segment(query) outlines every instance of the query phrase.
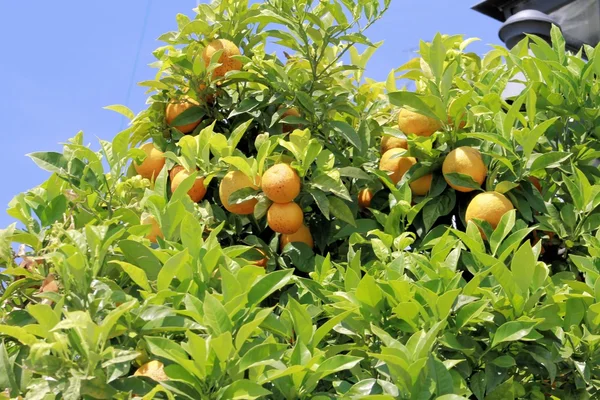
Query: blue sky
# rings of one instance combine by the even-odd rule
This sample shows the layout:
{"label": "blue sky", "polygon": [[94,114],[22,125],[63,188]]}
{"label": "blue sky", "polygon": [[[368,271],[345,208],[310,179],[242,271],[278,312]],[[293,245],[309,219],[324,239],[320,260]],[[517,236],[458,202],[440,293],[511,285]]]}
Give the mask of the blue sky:
{"label": "blue sky", "polygon": [[[117,113],[101,109],[106,105],[125,104],[137,113],[144,108],[146,96],[136,82],[153,78],[154,70],[147,65],[154,60],[151,52],[161,44],[155,39],[161,34],[176,28],[175,17],[178,12],[190,14],[197,0],[110,0],[94,1],[65,0],[49,2],[0,1],[0,36],[3,40],[0,74],[3,78],[3,94],[0,98],[0,136],[4,142],[0,161],[0,228],[13,222],[4,211],[11,198],[16,194],[36,186],[48,177],[48,173],[39,169],[25,154],[36,151],[60,151],[62,143],[83,129],[86,142],[97,148],[97,138],[110,139],[120,130],[123,120]],[[473,51],[482,54],[488,51],[488,44],[501,44],[497,35],[499,23],[470,10],[476,0],[392,0],[392,6],[384,18],[369,30],[368,35],[374,42],[384,40],[384,45],[374,54],[366,75],[383,81],[392,68],[398,67],[414,55],[420,39],[429,40],[438,32],[478,37],[483,40],[470,46]],[[141,55],[134,69],[137,51]]]}

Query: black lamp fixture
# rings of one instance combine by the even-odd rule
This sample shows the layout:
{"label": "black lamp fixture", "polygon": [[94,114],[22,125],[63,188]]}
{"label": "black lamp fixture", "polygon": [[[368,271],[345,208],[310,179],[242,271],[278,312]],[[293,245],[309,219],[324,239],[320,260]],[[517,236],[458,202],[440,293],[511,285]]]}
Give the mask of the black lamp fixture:
{"label": "black lamp fixture", "polygon": [[534,34],[550,41],[550,31],[553,24],[560,28],[565,38],[568,50],[576,52],[585,44],[596,46],[600,41],[600,0],[484,0],[471,8],[504,23],[499,32],[500,38],[510,49],[528,34]]}

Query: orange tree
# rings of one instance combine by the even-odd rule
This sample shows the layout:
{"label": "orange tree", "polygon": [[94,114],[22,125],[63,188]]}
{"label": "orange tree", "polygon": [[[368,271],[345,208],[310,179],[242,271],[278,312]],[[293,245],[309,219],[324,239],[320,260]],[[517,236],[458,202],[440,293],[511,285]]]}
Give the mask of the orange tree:
{"label": "orange tree", "polygon": [[[136,116],[124,106],[107,106],[131,119],[130,126],[96,152],[85,146],[81,132],[67,142],[62,153],[42,152],[28,155],[51,175],[45,183],[14,198],[7,212],[18,221],[0,233],[0,387],[3,397],[47,398],[320,399],[494,399],[595,398],[599,395],[600,267],[598,142],[600,51],[587,46],[578,54],[568,54],[558,28],[552,31],[552,44],[531,36],[510,51],[496,46],[482,58],[465,50],[471,40],[441,35],[420,44],[419,56],[391,73],[385,83],[365,78],[364,68],[377,47],[363,33],[385,13],[390,1],[269,0],[252,6],[243,0],[225,0],[197,6],[195,19],[177,15],[178,30],[160,36],[165,45],[156,50],[156,79],[140,83],[149,89],[149,107]],[[518,79],[523,92],[508,100],[502,95],[508,83]],[[413,80],[416,91],[397,90],[397,81]],[[273,47],[286,56],[282,60],[268,50]]]}

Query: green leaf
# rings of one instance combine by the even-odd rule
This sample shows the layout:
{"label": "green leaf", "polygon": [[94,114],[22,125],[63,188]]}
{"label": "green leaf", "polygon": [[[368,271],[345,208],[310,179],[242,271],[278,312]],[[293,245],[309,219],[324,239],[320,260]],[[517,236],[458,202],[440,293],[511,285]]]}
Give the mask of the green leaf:
{"label": "green leaf", "polygon": [[29,157],[41,168],[47,171],[56,173],[60,173],[64,174],[68,169],[68,161],[62,154],[54,152],[34,152],[26,155]]}
{"label": "green leaf", "polygon": [[587,306],[586,308],[585,302],[581,299],[575,298],[569,298],[566,302],[566,311],[564,321],[564,326],[563,326],[565,330],[570,330],[571,326],[578,325],[583,319],[585,315]]}
{"label": "green leaf", "polygon": [[120,249],[128,262],[141,268],[147,275],[149,280],[156,280],[161,269],[162,265],[160,261],[149,248],[138,242],[131,240],[122,240],[119,244]]}
{"label": "green leaf", "polygon": [[560,167],[561,164],[570,157],[571,157],[571,153],[563,152],[550,152],[542,154],[535,158],[532,157],[532,162],[529,168],[530,172],[534,172],[548,168],[555,168]]}
{"label": "green leaf", "polygon": [[383,297],[381,290],[372,276],[367,274],[360,281],[356,290],[356,297],[358,301],[376,310],[380,307]]}
{"label": "green leaf", "polygon": [[176,254],[168,259],[162,267],[158,275],[157,280],[157,289],[160,293],[160,291],[168,289],[172,281],[177,275],[182,267],[188,262],[189,257],[188,250],[184,248],[184,250]]}
{"label": "green leaf", "polygon": [[148,292],[152,292],[146,273],[141,268],[137,267],[132,264],[126,262],[116,261],[111,261],[111,263],[119,265],[123,270],[132,280],[136,284],[146,291]]}
{"label": "green leaf", "polygon": [[226,332],[230,332],[233,328],[232,322],[228,315],[226,310],[222,303],[213,296],[207,293],[203,306],[204,322],[212,331],[214,335],[219,335]]}
{"label": "green leaf", "polygon": [[259,384],[249,380],[245,379],[240,379],[242,380],[237,380],[228,386],[225,387],[223,392],[218,399],[245,400],[251,400],[255,399],[272,394],[273,393],[259,385]]}
{"label": "green leaf", "polygon": [[290,313],[294,327],[295,332],[298,339],[296,340],[302,340],[306,344],[310,343],[313,333],[313,327],[312,320],[310,315],[304,307],[292,298],[290,298],[287,307]]}
{"label": "green leaf", "polygon": [[13,396],[20,392],[16,379],[14,372],[13,365],[9,358],[4,342],[0,342],[0,388],[4,388],[9,389]]}
{"label": "green leaf", "polygon": [[271,343],[263,343],[253,347],[240,359],[238,367],[240,372],[257,365],[263,365],[280,359],[283,353],[287,348],[287,344]]}
{"label": "green leaf", "polygon": [[353,226],[357,226],[352,212],[348,205],[344,201],[337,197],[329,196],[328,198],[331,214],[332,212],[333,216]]}
{"label": "green leaf", "polygon": [[114,111],[126,117],[127,119],[132,120],[135,116],[135,114],[127,107],[123,105],[111,105],[103,107],[104,109]]}
{"label": "green leaf", "polygon": [[274,292],[288,284],[293,274],[293,269],[287,270],[275,271],[268,274],[259,279],[258,281],[253,283],[248,293],[248,306],[254,306]]}
{"label": "green leaf", "polygon": [[188,108],[180,114],[171,122],[170,126],[175,127],[182,126],[195,123],[199,121],[206,115],[206,111],[202,107],[198,106],[193,106]]}
{"label": "green leaf", "polygon": [[346,122],[340,121],[331,121],[330,123],[334,130],[352,144],[356,148],[360,151],[362,151],[362,142],[358,134],[354,128]]}
{"label": "green leaf", "polygon": [[33,335],[27,332],[25,328],[14,326],[4,325],[0,325],[0,334],[10,336],[27,346],[31,346],[37,343],[38,339]]}
{"label": "green leaf", "polygon": [[436,120],[440,120],[440,117],[433,111],[431,106],[426,103],[423,96],[412,92],[404,91],[397,91],[389,94],[390,103],[396,106],[401,107],[409,108],[420,114],[427,116]]}
{"label": "green leaf", "polygon": [[536,259],[530,244],[529,242],[525,242],[514,255],[510,265],[515,281],[515,282],[525,297],[529,291],[535,270]]}
{"label": "green leaf", "polygon": [[517,341],[521,339],[530,334],[530,333],[539,322],[514,321],[510,321],[505,323],[498,328],[494,335],[493,339],[492,348],[495,347],[501,343],[513,341]]}
{"label": "green leaf", "polygon": [[481,185],[477,182],[469,175],[457,173],[448,173],[444,175],[445,179],[450,183],[457,186],[464,187],[472,189],[480,189]]}
{"label": "green leaf", "polygon": [[484,311],[488,304],[488,300],[480,300],[468,304],[460,308],[457,314],[456,319],[456,327],[461,328],[468,324],[472,320],[478,317]]}

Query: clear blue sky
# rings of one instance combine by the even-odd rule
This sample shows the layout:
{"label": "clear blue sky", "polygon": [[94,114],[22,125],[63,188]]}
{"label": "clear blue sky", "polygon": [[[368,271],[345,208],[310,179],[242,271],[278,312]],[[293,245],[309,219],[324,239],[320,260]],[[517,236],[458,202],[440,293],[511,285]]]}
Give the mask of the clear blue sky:
{"label": "clear blue sky", "polygon": [[[11,198],[16,194],[36,186],[49,176],[24,155],[36,151],[61,151],[61,143],[83,129],[86,142],[97,148],[97,138],[110,139],[120,130],[123,120],[117,113],[101,109],[106,105],[125,104],[137,113],[145,106],[144,89],[134,84],[128,99],[129,83],[151,79],[155,72],[147,65],[154,60],[151,52],[161,44],[155,39],[161,34],[176,28],[175,17],[177,13],[192,13],[196,0],[112,0],[92,1],[70,0],[30,2],[13,0],[0,2],[0,36],[3,40],[0,74],[3,78],[3,94],[0,98],[0,134],[3,149],[0,164],[0,228],[6,227],[12,221],[4,211]],[[481,55],[489,50],[488,44],[500,44],[497,34],[500,24],[469,9],[476,0],[392,0],[391,8],[384,18],[367,33],[373,41],[385,40],[383,47],[377,51],[367,71],[368,77],[383,80],[392,68],[398,67],[414,55],[420,39],[430,40],[437,32],[479,37],[483,40],[470,48]],[[140,57],[134,72],[135,57],[139,47]],[[146,13],[148,17],[146,29],[142,30]]]}

